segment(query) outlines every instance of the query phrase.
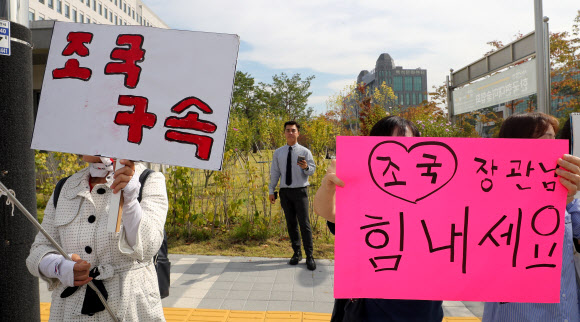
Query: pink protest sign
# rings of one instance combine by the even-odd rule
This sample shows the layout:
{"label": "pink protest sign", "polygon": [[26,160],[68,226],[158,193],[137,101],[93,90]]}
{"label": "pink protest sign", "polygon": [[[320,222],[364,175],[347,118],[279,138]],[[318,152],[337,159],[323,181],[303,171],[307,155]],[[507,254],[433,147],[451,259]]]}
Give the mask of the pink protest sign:
{"label": "pink protest sign", "polygon": [[566,190],[559,182],[555,173],[557,159],[567,152],[567,141],[550,140],[377,137],[338,137],[337,142],[337,176],[345,181],[345,188],[336,188],[335,298],[372,298],[519,302],[559,302],[560,280],[565,221]]}

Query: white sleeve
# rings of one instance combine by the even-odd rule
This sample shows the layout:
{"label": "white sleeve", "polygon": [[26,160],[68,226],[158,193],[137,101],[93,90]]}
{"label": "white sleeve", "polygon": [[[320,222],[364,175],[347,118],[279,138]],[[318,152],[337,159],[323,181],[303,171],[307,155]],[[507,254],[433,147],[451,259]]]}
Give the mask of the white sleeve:
{"label": "white sleeve", "polygon": [[52,278],[56,278],[60,280],[64,285],[70,287],[74,286],[74,269],[75,262],[66,260],[62,255],[58,254],[51,253],[44,256],[41,260],[39,266],[39,270],[45,277]]}
{"label": "white sleeve", "polygon": [[127,241],[130,247],[133,247],[136,243],[138,231],[142,216],[142,210],[137,198],[141,185],[136,176],[135,175],[123,189],[123,196],[124,200],[123,205],[123,211],[122,220]]}

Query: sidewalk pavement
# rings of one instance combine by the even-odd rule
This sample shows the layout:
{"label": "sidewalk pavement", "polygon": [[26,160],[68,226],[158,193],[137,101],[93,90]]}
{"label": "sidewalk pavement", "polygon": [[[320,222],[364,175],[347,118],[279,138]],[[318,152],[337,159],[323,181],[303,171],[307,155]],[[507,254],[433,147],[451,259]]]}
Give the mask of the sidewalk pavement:
{"label": "sidewalk pavement", "polygon": [[[317,259],[317,268],[314,272],[307,270],[304,259],[298,266],[287,265],[288,259],[186,255],[178,255],[170,254],[171,268],[171,279],[170,296],[162,300],[164,308],[187,308],[256,311],[289,311],[331,313],[334,300],[333,295],[334,261]],[[483,313],[483,302],[444,301],[443,308],[445,317],[481,317]],[[40,302],[50,302],[51,298],[45,282],[40,280]]]}

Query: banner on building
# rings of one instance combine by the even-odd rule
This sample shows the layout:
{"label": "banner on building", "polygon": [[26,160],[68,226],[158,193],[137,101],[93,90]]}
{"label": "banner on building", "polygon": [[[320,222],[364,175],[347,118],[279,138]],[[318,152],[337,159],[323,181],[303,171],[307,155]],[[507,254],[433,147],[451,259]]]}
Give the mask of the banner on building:
{"label": "banner on building", "polygon": [[469,112],[523,98],[536,93],[536,72],[535,59],[531,60],[496,74],[453,91],[453,105],[455,115]]}

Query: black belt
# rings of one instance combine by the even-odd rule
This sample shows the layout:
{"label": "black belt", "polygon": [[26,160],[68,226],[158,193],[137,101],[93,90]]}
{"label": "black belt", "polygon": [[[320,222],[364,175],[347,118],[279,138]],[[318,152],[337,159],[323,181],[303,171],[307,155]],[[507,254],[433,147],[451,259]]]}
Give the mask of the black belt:
{"label": "black belt", "polygon": [[291,188],[290,187],[280,188],[280,190],[287,189],[304,189],[308,187],[306,185],[305,187],[301,187]]}

